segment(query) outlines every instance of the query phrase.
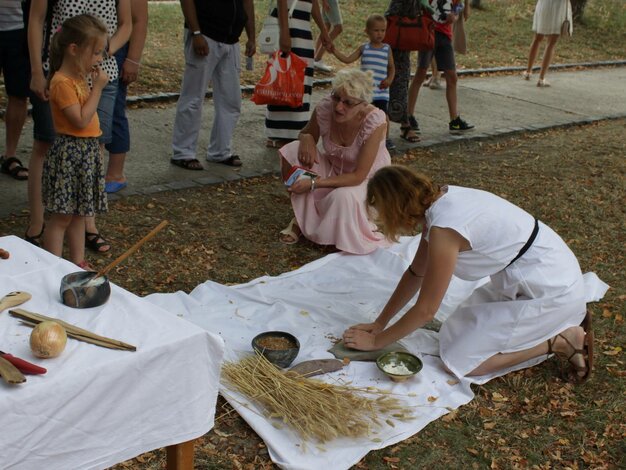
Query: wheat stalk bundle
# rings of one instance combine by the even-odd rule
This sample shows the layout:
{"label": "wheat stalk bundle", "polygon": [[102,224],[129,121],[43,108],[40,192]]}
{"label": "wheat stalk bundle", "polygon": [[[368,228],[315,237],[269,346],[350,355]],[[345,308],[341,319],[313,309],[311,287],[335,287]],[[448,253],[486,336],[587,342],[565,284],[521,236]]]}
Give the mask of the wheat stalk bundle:
{"label": "wheat stalk bundle", "polygon": [[256,355],[244,358],[237,362],[226,362],[222,369],[222,378],[235,389],[263,408],[264,416],[275,420],[272,424],[280,429],[281,422],[292,428],[305,440],[315,440],[322,443],[338,437],[366,437],[383,426],[382,422],[394,427],[393,421],[389,417],[402,421],[413,419],[407,405],[394,397],[390,396],[390,392],[371,387],[359,388],[346,385],[331,384],[292,373],[284,373],[262,356]]}

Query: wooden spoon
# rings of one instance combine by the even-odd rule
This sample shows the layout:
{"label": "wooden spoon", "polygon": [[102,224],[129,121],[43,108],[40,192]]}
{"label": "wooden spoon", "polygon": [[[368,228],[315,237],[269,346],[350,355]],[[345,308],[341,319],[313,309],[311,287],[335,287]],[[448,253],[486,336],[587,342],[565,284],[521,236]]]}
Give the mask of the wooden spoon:
{"label": "wooden spoon", "polygon": [[0,299],[0,312],[6,309],[20,305],[26,302],[32,298],[31,294],[26,292],[18,291],[10,292]]}
{"label": "wooden spoon", "polygon": [[170,222],[164,220],[150,232],[121,255],[108,265],[97,272],[94,272],[92,276],[85,277],[76,283],[75,286],[81,286],[86,285],[99,277],[104,276],[110,271],[139,249],[141,246],[152,238]]}
{"label": "wooden spoon", "polygon": [[164,220],[149,233],[136,243],[130,248],[107,266],[97,272],[97,274],[93,277],[95,278],[106,275],[110,271],[119,264],[135,252],[145,243],[155,236],[158,232],[168,225],[168,220]]}

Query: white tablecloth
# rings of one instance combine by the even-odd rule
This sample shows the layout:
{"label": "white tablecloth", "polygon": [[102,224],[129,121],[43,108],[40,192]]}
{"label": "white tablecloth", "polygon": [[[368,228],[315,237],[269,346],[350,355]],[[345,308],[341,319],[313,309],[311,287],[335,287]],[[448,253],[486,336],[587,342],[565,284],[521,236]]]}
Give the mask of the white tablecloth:
{"label": "white tablecloth", "polygon": [[27,291],[34,297],[19,308],[62,319],[96,333],[135,345],[137,352],[110,350],[69,338],[65,351],[57,358],[44,360],[35,358],[28,347],[31,329],[5,311],[0,313],[0,349],[47,368],[47,375],[29,376],[24,384],[10,386],[0,379],[0,468],[5,469],[98,469],[107,467],[153,449],[194,439],[208,432],[213,425],[220,369],[224,348],[221,338],[178,317],[175,312],[168,312],[114,285],[111,297],[105,305],[90,309],[72,309],[60,303],[59,288],[62,275],[78,270],[74,265],[35,247],[16,237],[0,237],[0,246],[12,253],[9,260],[0,260],[0,297],[11,291]]}

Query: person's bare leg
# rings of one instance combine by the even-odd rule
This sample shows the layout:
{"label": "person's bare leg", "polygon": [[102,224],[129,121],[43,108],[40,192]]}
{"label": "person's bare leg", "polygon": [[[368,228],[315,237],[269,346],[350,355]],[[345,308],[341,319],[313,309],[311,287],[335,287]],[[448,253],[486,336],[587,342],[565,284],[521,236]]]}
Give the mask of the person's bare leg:
{"label": "person's bare leg", "polygon": [[[314,60],[317,61],[321,61],[326,51],[325,47],[323,46],[321,41],[321,37],[318,37],[316,42]],[[330,24],[326,24],[327,31],[329,31],[329,35],[331,40],[332,41],[342,33],[343,29],[343,25],[335,25],[331,26]]]}
{"label": "person's bare leg", "polygon": [[27,115],[27,97],[22,97],[8,96],[5,117],[6,134],[5,139],[6,143],[5,154],[8,157],[16,157],[17,148],[21,134]]}
{"label": "person's bare leg", "polygon": [[457,107],[457,88],[458,78],[457,74],[455,70],[448,70],[444,71],[444,75],[446,82],[446,98],[448,106],[450,118],[451,121],[457,118],[459,115]]}
{"label": "person's bare leg", "polygon": [[414,115],[417,100],[420,88],[422,85],[426,76],[428,69],[421,68],[417,68],[416,74],[414,76],[411,82],[408,93],[408,115],[410,116]]}
{"label": "person's bare leg", "polygon": [[553,55],[554,49],[558,40],[559,36],[557,35],[548,35],[547,43],[542,62],[539,79],[544,79],[547,72],[549,68]]}
{"label": "person's bare leg", "polygon": [[[547,340],[532,348],[525,350],[511,353],[497,354],[488,359],[467,375],[470,376],[481,376],[511,367],[548,353],[549,349]],[[552,348],[552,352],[568,357],[572,354],[573,350],[572,345],[577,349],[582,349],[584,342],[585,332],[582,327],[571,327],[556,336]],[[584,358],[580,355],[575,355],[572,359],[575,365],[579,367],[585,367]],[[568,344],[564,337],[572,344]],[[580,375],[585,375],[581,371]]]}
{"label": "person's bare leg", "polygon": [[51,145],[50,143],[38,140],[34,140],[31,152],[31,156],[29,166],[28,191],[29,217],[29,225],[26,231],[26,235],[32,237],[36,237],[42,232],[44,224],[44,210],[42,198],[42,176],[44,161],[47,152]]}
{"label": "person's bare leg", "polygon": [[[85,232],[96,234],[100,234],[96,226],[96,220],[95,216],[84,217],[85,221],[84,226]],[[107,244],[100,247],[98,251],[100,253],[104,253],[110,250],[111,246]],[[101,159],[103,158],[104,152],[104,144],[100,144]]]}
{"label": "person's bare leg", "polygon": [[73,217],[74,216],[63,214],[54,213],[50,215],[43,238],[43,248],[53,254],[61,258],[63,254],[63,245],[65,233],[72,221]]}
{"label": "person's bare leg", "polygon": [[539,47],[544,35],[539,34],[535,34],[530,50],[529,55],[527,68],[526,72],[530,75],[532,72],[532,68],[536,59],[538,53]]}
{"label": "person's bare leg", "polygon": [[124,172],[125,159],[127,154],[125,153],[110,153],[108,162],[107,171],[105,178],[105,182],[117,182],[122,183],[126,182],[126,178]]}
{"label": "person's bare leg", "polygon": [[67,235],[69,250],[69,260],[78,265],[85,260],[85,217],[81,216],[74,216],[66,231]]}

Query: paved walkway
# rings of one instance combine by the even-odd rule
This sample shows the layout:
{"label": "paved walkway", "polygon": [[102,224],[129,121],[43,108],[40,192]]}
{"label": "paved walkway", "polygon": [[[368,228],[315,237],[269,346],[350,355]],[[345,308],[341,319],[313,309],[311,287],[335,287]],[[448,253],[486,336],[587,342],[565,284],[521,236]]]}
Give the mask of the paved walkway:
{"label": "paved walkway", "polygon": [[[412,147],[425,147],[461,139],[477,139],[518,132],[536,130],[626,116],[626,67],[556,72],[550,74],[551,88],[537,88],[534,80],[524,82],[518,75],[462,78],[459,82],[459,102],[462,116],[476,126],[476,131],[462,136],[450,136],[447,127],[448,118],[444,90],[425,89],[420,93],[417,116],[422,130],[422,142]],[[199,145],[200,159],[205,165],[205,171],[188,171],[169,164],[172,126],[176,104],[168,104],[158,108],[128,110],[134,147],[128,157],[126,168],[129,187],[109,199],[138,194],[148,194],[160,191],[198,186],[275,172],[279,169],[276,151],[264,146],[264,107],[256,106],[246,96],[238,127],[234,137],[234,152],[241,156],[244,165],[239,170],[205,162],[202,157],[207,147],[213,111],[210,99],[205,105],[202,131]],[[17,181],[0,174],[0,217],[21,212],[27,207],[26,182]],[[32,141],[32,123],[28,121],[24,131],[18,156],[24,163],[28,163]],[[401,153],[410,146],[399,138],[399,126],[393,123],[391,136],[398,144],[397,152]],[[315,88],[313,98],[314,104],[328,93],[328,88]],[[0,126],[0,139],[4,140],[4,126]]]}

